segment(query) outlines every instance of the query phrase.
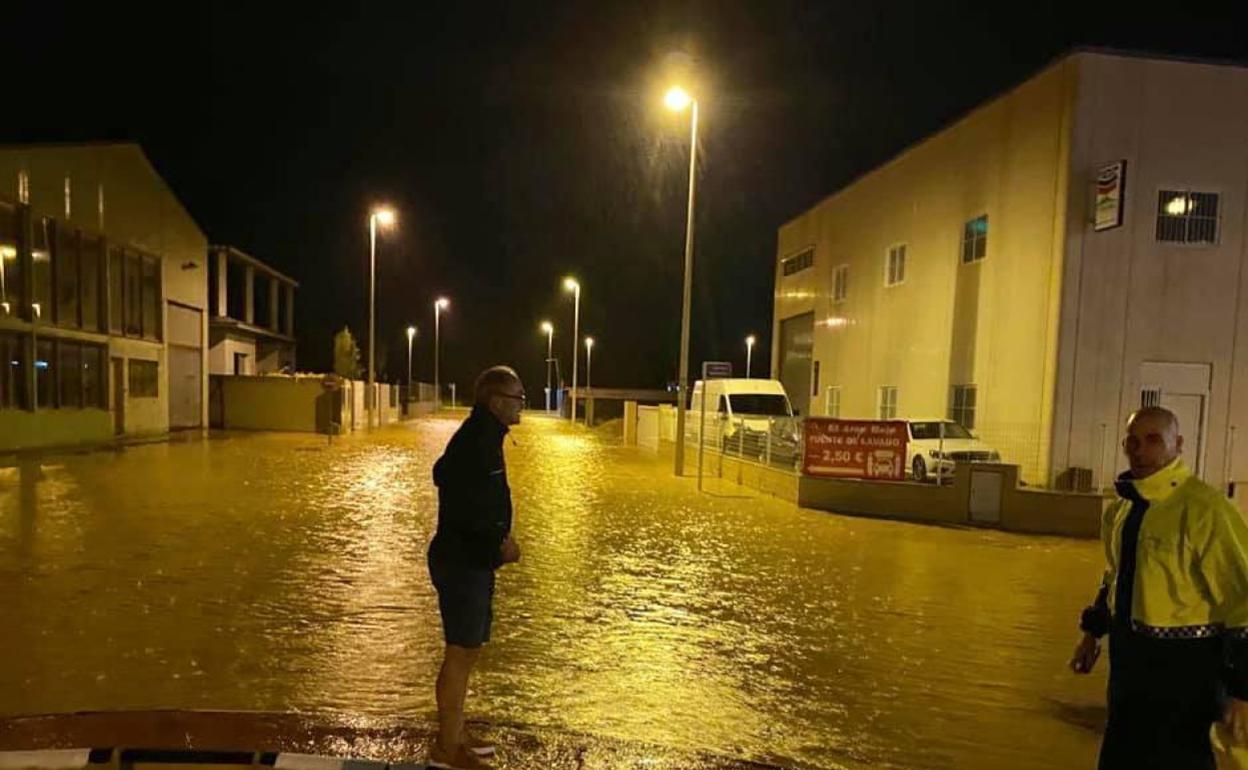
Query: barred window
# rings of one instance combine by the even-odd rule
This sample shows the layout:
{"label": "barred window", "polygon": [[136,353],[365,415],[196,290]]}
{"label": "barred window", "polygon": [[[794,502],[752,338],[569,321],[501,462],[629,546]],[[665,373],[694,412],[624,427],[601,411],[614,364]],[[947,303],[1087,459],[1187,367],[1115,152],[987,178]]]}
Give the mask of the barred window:
{"label": "barred window", "polygon": [[783,276],[788,276],[809,268],[813,266],[814,249],[812,248],[786,259],[782,261],[782,272]]}
{"label": "barred window", "polygon": [[827,417],[839,418],[841,406],[841,386],[828,386],[826,392],[825,412]]}
{"label": "barred window", "polygon": [[1199,244],[1214,244],[1218,241],[1219,218],[1219,194],[1186,190],[1160,190],[1158,198],[1156,240],[1163,242]]}
{"label": "barred window", "polygon": [[836,267],[833,273],[833,301],[836,303],[844,302],[847,298],[849,265],[841,265]]}
{"label": "barred window", "polygon": [[904,243],[889,248],[886,260],[885,285],[892,287],[904,282],[905,275],[907,247]]}

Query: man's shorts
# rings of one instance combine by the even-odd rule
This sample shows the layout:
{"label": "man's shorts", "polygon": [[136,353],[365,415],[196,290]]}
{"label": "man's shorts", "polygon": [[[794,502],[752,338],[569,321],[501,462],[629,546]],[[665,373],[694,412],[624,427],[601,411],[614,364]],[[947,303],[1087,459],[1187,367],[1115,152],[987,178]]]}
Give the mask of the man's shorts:
{"label": "man's shorts", "polygon": [[492,570],[471,569],[442,564],[432,558],[429,562],[430,573],[437,595],[446,644],[470,648],[478,647],[490,640],[490,634],[495,576]]}

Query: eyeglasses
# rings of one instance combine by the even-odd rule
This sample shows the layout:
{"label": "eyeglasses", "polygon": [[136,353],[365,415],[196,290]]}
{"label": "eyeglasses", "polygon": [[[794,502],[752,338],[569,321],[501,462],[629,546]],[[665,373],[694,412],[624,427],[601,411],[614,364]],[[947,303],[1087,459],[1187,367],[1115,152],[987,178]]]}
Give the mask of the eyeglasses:
{"label": "eyeglasses", "polygon": [[518,395],[503,393],[496,394],[501,397],[516,400],[522,402],[528,401],[526,394],[522,393]]}

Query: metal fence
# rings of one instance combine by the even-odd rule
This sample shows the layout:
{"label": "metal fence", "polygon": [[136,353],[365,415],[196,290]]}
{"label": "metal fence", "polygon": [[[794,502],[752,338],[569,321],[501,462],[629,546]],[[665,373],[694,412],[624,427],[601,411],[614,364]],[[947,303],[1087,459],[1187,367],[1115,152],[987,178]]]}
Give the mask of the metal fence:
{"label": "metal fence", "polygon": [[705,458],[708,454],[715,458],[723,456],[794,472],[800,467],[802,440],[802,427],[800,418],[766,416],[729,416],[719,413],[707,414],[703,426],[701,413],[692,411],[686,417],[685,443],[686,467],[696,469],[699,453]]}

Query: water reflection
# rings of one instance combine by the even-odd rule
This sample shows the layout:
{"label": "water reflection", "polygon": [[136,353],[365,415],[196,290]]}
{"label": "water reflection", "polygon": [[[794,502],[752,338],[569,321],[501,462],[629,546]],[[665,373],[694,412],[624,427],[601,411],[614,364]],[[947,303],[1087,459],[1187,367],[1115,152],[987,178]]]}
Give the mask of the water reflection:
{"label": "water reflection", "polygon": [[[626,739],[810,767],[1061,768],[1092,763],[1104,679],[1073,679],[1063,668],[1073,637],[1073,618],[1099,568],[1096,544],[830,516],[766,498],[696,495],[692,481],[671,479],[666,462],[539,418],[519,427],[507,448],[523,561],[500,576],[496,633],[474,687],[475,714],[493,721]],[[429,719],[441,637],[423,557],[437,511],[429,470],[456,423],[430,420],[333,441],[294,435],[235,435],[208,442],[143,446],[123,452],[51,457],[29,468],[0,468],[0,592],[6,632],[0,639],[0,712],[12,714],[90,709],[197,708],[343,712],[372,718]]]}

